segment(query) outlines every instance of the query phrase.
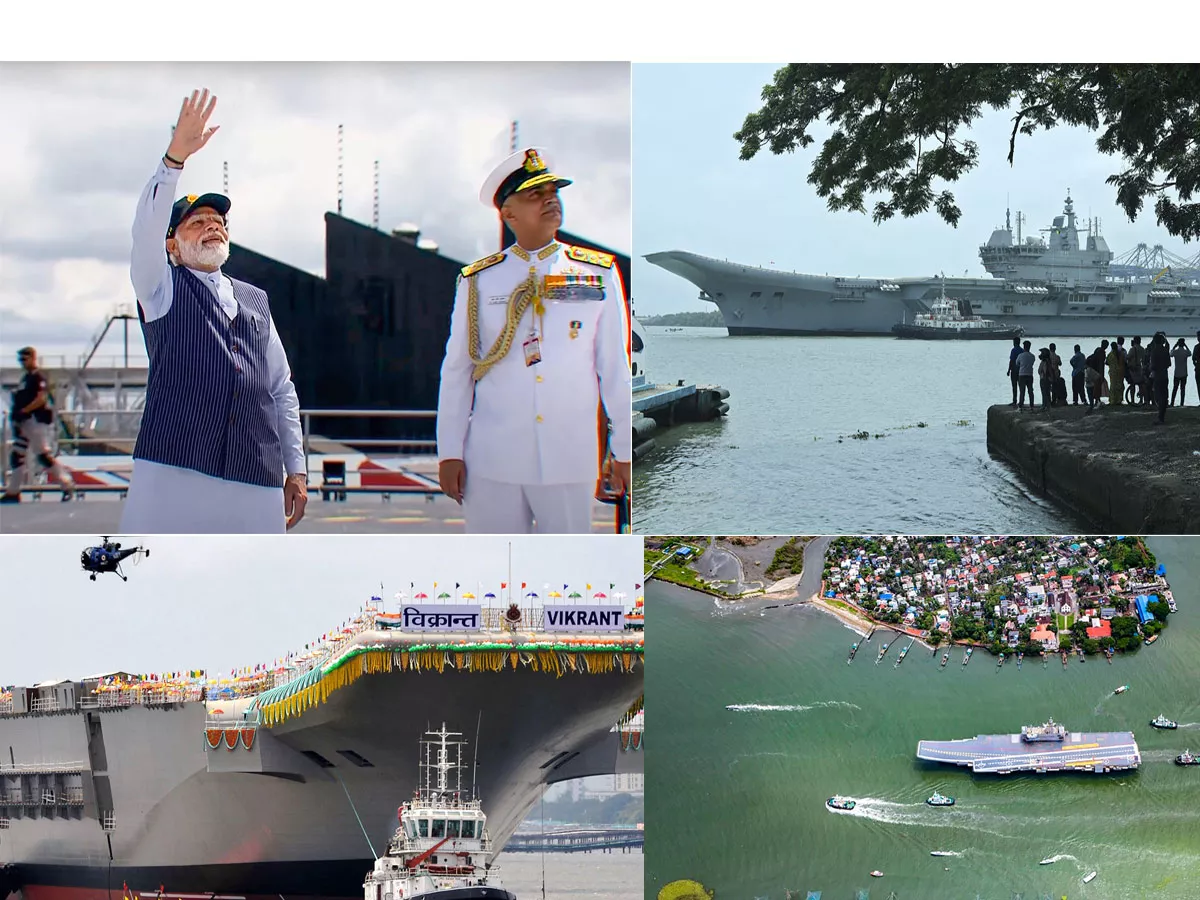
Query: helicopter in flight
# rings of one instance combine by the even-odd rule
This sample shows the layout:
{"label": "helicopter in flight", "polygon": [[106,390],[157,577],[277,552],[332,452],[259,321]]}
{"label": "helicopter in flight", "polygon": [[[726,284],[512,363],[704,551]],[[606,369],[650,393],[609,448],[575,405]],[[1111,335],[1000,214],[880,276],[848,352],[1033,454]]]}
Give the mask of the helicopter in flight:
{"label": "helicopter in flight", "polygon": [[81,563],[83,570],[89,572],[90,580],[95,581],[98,574],[109,573],[117,574],[123,581],[129,581],[121,569],[121,562],[133,556],[135,564],[140,556],[149,557],[150,550],[142,547],[131,547],[123,548],[120,543],[113,542],[109,536],[103,536],[99,545],[84,549],[81,554]]}

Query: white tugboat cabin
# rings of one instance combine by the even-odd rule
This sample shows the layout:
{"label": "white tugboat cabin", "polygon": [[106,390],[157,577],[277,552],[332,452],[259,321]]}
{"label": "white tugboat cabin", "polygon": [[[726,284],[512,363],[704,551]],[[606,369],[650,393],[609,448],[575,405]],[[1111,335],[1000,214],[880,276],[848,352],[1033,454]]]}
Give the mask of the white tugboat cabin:
{"label": "white tugboat cabin", "polygon": [[444,724],[439,732],[426,732],[430,740],[421,741],[421,784],[412,798],[398,809],[399,827],[364,883],[364,900],[516,900],[516,896],[497,884],[497,870],[490,865],[492,850],[486,826],[486,817],[473,790],[464,793],[461,784],[461,752],[464,745],[460,734],[447,731]]}

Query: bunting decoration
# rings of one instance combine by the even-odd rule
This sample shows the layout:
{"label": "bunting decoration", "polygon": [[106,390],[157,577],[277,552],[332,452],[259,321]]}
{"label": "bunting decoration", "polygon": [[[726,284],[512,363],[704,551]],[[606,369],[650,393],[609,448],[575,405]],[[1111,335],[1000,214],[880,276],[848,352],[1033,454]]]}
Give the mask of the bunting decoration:
{"label": "bunting decoration", "polygon": [[[645,650],[641,644],[632,645],[626,639],[589,638],[515,643],[497,642],[476,642],[409,644],[394,648],[355,647],[326,667],[308,672],[289,683],[262,693],[252,703],[249,710],[258,712],[262,724],[268,727],[278,725],[324,702],[335,692],[355,682],[362,676],[397,671],[444,673],[447,669],[471,672],[500,672],[507,668],[523,668],[560,677],[570,674],[630,674],[643,664]],[[640,710],[641,699],[634,706]]]}

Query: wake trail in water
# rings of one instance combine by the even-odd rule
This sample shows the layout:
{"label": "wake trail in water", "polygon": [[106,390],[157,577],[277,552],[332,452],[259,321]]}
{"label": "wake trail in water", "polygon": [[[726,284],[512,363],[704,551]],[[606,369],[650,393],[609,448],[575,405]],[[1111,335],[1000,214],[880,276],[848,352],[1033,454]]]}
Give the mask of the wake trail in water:
{"label": "wake trail in water", "polygon": [[1070,854],[1057,854],[1048,858],[1052,864],[1065,859],[1078,863],[1078,858]]}
{"label": "wake trail in water", "polygon": [[811,704],[797,705],[771,705],[751,703],[747,704],[731,704],[726,706],[726,710],[741,712],[799,712],[822,708],[839,708],[861,710],[858,705],[844,701],[819,701]]}

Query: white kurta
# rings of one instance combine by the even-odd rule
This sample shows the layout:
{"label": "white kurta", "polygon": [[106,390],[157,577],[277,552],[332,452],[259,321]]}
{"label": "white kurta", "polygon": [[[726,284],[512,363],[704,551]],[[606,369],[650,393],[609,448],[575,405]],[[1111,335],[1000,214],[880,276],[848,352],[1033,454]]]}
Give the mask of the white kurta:
{"label": "white kurta", "polygon": [[[538,532],[579,533],[590,531],[591,508],[599,464],[596,408],[601,400],[613,425],[613,451],[619,461],[632,459],[631,380],[627,354],[628,317],[618,269],[579,261],[568,256],[569,245],[556,243],[532,252],[511,246],[502,261],[459,281],[441,376],[437,428],[439,460],[464,459],[467,484],[464,501],[467,532],[496,531],[503,522],[515,533],[531,531],[533,517],[538,519]],[[485,353],[504,327],[510,294],[532,272],[539,281],[546,275],[571,273],[602,276],[605,294],[604,300],[546,301],[544,317],[536,316],[532,305],[522,318],[511,349],[477,384],[474,379],[467,315],[470,280],[477,281],[480,343]],[[527,367],[523,345],[533,333],[539,338],[542,362]],[[530,489],[514,493],[511,486]]]}
{"label": "white kurta", "polygon": [[[222,480],[199,472],[135,458],[131,484],[120,525],[121,533],[283,533],[286,528],[282,489]],[[164,242],[180,171],[162,163],[142,194],[134,220],[131,279],[145,319],[150,322],[167,314],[173,302],[173,280]],[[298,400],[290,375],[288,360],[272,318],[267,353],[271,388],[287,475],[306,472]],[[212,273],[189,270],[211,289],[221,309],[232,321],[239,309],[229,278],[219,271]]]}

